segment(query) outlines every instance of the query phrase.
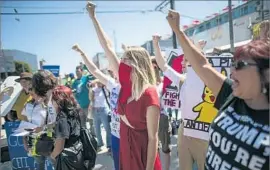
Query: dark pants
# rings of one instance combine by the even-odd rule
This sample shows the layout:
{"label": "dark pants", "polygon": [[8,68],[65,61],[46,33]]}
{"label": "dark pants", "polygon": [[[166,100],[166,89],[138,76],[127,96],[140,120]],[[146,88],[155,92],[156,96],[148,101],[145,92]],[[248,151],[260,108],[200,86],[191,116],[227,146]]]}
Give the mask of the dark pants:
{"label": "dark pants", "polygon": [[120,170],[119,165],[119,154],[120,140],[119,138],[113,135],[111,135],[112,144],[111,148],[112,148],[113,157],[115,170]]}

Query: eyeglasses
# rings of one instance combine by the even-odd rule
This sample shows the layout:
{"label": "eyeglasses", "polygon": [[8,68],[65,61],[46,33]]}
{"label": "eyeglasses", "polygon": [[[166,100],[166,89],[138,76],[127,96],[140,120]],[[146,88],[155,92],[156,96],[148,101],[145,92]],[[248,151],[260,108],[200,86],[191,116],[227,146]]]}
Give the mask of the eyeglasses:
{"label": "eyeglasses", "polygon": [[236,61],[238,62],[233,62],[231,63],[231,67],[235,68],[235,70],[240,70],[249,66],[257,66],[257,64],[255,63],[251,63],[243,61]]}

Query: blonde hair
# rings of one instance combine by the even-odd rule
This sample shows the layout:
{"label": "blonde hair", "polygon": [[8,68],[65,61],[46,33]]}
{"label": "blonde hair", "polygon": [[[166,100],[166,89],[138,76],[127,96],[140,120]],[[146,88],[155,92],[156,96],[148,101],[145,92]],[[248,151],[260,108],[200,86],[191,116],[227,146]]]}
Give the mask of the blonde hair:
{"label": "blonde hair", "polygon": [[132,68],[131,78],[132,84],[132,97],[134,97],[136,101],[140,98],[144,91],[146,87],[146,85],[156,85],[156,81],[155,74],[153,68],[152,62],[151,62],[149,53],[144,49],[145,48],[134,46],[130,46],[132,47],[128,47],[123,55],[123,57],[128,59]]}

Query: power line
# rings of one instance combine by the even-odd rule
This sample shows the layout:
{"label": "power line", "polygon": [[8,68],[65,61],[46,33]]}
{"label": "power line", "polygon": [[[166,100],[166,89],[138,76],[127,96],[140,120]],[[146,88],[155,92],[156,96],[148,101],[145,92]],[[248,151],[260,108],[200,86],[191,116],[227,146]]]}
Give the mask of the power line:
{"label": "power line", "polygon": [[[21,9],[73,9],[77,7],[52,7],[54,6],[48,7],[34,6],[1,6],[1,8],[6,9],[14,9],[12,8]],[[78,6],[77,10],[79,8]]]}
{"label": "power line", "polygon": [[[88,13],[85,11],[74,11],[72,12],[23,12],[25,13],[20,12],[16,13],[10,12],[1,12],[0,14],[3,15],[17,15],[15,16],[24,15],[57,15],[75,15]],[[133,10],[115,11],[96,11],[96,13],[129,13],[147,13],[160,12],[165,14],[167,13],[161,10],[163,9],[158,9],[160,10]],[[181,15],[181,17],[192,19],[194,19],[201,20],[201,19],[194,17],[186,15]],[[85,9],[86,8],[82,9],[85,10]]]}
{"label": "power line", "polygon": [[[73,12],[43,12],[45,13],[37,12],[32,12],[18,13],[4,12],[0,14],[2,15],[64,15],[81,14],[85,14],[85,12],[81,11],[77,11]],[[124,11],[96,11],[96,13],[146,13],[153,12],[157,12],[159,11],[149,10],[128,10]]]}
{"label": "power line", "polygon": [[12,8],[21,9],[81,9],[81,7],[58,7],[50,6],[52,7],[37,6],[1,6],[1,8],[6,9],[14,9]]}

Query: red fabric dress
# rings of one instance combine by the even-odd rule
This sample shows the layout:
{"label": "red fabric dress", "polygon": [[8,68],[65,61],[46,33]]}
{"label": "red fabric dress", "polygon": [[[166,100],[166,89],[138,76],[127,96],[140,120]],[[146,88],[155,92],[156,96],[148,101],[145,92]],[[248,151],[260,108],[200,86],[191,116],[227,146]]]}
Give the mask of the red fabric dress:
{"label": "red fabric dress", "polygon": [[[140,99],[137,101],[134,100],[124,106],[125,114],[129,122],[134,129],[127,126],[121,119],[120,126],[120,170],[146,170],[147,160],[148,133],[147,131],[146,116],[147,107],[152,106],[156,106],[160,107],[159,98],[155,87],[148,87],[142,95]],[[155,167],[154,170],[161,170],[161,164],[159,156],[157,155],[155,163]]]}

